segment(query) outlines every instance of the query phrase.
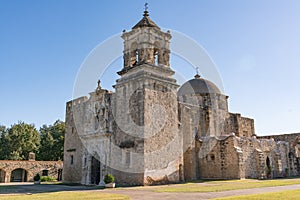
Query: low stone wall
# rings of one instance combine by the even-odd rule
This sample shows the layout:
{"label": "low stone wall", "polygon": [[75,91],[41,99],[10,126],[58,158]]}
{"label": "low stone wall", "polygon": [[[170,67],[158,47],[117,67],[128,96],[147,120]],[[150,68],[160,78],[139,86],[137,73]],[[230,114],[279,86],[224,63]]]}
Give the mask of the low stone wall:
{"label": "low stone wall", "polygon": [[[20,181],[24,182],[33,181],[33,178],[38,172],[42,177],[43,173],[43,169],[45,174],[46,173],[51,177],[55,179],[60,179],[63,167],[63,162],[61,161],[20,161],[4,160],[0,160],[0,182],[5,183],[7,183],[13,181]],[[15,175],[20,176],[20,180],[13,176]]]}

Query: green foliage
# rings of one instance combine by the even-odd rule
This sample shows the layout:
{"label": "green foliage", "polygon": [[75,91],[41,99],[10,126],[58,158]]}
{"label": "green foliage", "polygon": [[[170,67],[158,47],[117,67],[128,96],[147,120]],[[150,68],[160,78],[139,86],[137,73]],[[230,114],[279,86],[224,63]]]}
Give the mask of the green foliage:
{"label": "green foliage", "polygon": [[107,185],[109,183],[113,183],[115,179],[113,175],[111,174],[106,174],[104,178],[104,181]]}
{"label": "green foliage", "polygon": [[63,160],[63,149],[64,145],[65,129],[65,123],[59,120],[58,120],[52,125],[43,125],[40,129],[40,133],[41,143],[40,147],[39,152],[37,155],[37,160],[49,160],[53,161],[58,160]]}
{"label": "green foliage", "polygon": [[21,157],[19,152],[18,151],[14,151],[10,153],[8,157],[9,160],[22,160],[22,157]]}
{"label": "green foliage", "polygon": [[41,175],[37,174],[34,176],[34,181],[39,181],[41,177],[39,176]]}
{"label": "green foliage", "polygon": [[30,152],[36,153],[36,160],[63,160],[63,152],[65,129],[65,123],[59,120],[58,120],[52,125],[43,125],[38,133],[37,129],[31,124],[27,124],[23,122],[19,122],[13,125],[9,129],[4,126],[0,126],[0,160],[27,160]]}
{"label": "green foliage", "polygon": [[1,142],[0,140],[1,146],[0,159],[15,160],[23,160],[28,159],[29,152],[33,152],[35,153],[38,151],[40,142],[40,138],[38,132],[35,127],[31,124],[27,124],[23,122],[18,122],[18,124],[13,124],[10,128],[6,129],[2,127],[0,131],[1,133]]}
{"label": "green foliage", "polygon": [[0,126],[0,135],[1,133],[0,138],[0,160],[4,160],[7,159],[7,158],[10,153],[8,146],[8,140],[7,135],[8,129],[4,126]]}
{"label": "green foliage", "polygon": [[50,176],[42,176],[41,178],[41,182],[52,182],[56,181],[56,179]]}

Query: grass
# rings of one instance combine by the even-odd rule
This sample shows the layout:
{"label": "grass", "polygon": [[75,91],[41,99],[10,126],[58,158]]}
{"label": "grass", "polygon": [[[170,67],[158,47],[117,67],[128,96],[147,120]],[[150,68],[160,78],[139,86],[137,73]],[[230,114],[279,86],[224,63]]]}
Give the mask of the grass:
{"label": "grass", "polygon": [[200,183],[189,183],[177,185],[174,185],[154,190],[156,192],[187,192],[185,193],[192,192],[217,192],[231,190],[247,189],[252,188],[270,187],[275,186],[282,186],[289,185],[300,184],[300,179],[286,179],[264,180],[256,180],[249,179],[245,180],[239,180],[217,181],[208,181]]}
{"label": "grass", "polygon": [[51,200],[55,199],[64,200],[79,200],[96,199],[115,200],[127,200],[131,199],[129,197],[124,195],[110,194],[98,192],[93,192],[87,191],[89,192],[65,192],[45,193],[38,194],[24,195],[20,195],[4,196],[0,196],[0,200],[4,199],[7,200]]}
{"label": "grass", "polygon": [[300,190],[287,190],[289,191],[275,192],[265,193],[261,194],[247,195],[236,196],[232,197],[216,198],[215,200],[241,200],[239,199],[248,200],[282,200],[280,199],[291,200],[300,199]]}

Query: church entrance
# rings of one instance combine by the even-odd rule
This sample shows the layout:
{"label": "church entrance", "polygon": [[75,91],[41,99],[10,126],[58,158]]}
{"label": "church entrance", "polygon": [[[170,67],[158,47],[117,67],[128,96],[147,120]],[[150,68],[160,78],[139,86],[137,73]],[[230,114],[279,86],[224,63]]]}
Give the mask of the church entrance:
{"label": "church entrance", "polygon": [[97,184],[95,185],[99,184],[100,180],[100,161],[99,161],[94,157],[92,157],[91,164],[91,184]]}
{"label": "church entrance", "polygon": [[27,171],[25,169],[19,168],[14,170],[11,173],[11,177],[10,182],[27,182]]}

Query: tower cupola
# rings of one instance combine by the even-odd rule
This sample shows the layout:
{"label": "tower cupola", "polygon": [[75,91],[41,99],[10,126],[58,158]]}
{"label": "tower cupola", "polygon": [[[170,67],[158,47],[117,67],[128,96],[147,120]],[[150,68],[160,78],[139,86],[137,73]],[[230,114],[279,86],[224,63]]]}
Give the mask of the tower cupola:
{"label": "tower cupola", "polygon": [[133,26],[132,30],[128,32],[124,31],[121,37],[123,38],[124,42],[124,47],[123,56],[124,62],[123,69],[117,73],[120,75],[123,75],[133,68],[139,66],[143,64],[147,64],[154,65],[160,67],[170,67],[170,42],[171,36],[170,31],[164,32],[150,19],[149,14],[146,7],[144,12],[143,17],[135,26]]}

